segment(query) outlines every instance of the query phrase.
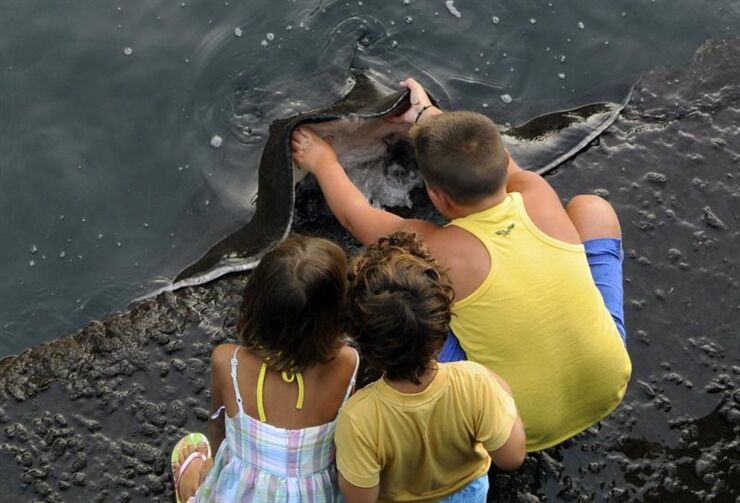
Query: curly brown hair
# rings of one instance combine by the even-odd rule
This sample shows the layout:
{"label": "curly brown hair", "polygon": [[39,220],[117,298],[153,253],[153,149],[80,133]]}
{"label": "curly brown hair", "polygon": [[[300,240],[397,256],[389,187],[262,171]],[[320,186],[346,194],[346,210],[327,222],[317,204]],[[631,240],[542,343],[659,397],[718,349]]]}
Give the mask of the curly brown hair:
{"label": "curly brown hair", "polygon": [[347,259],[343,250],[336,244],[326,239],[314,238],[296,234],[279,243],[266,253],[259,264],[251,274],[246,285],[237,328],[239,343],[262,358],[275,371],[300,371],[316,363],[324,363],[332,359],[340,346],[342,333],[341,323],[345,308],[347,288]]}
{"label": "curly brown hair", "polygon": [[448,275],[414,234],[398,232],[368,247],[363,253],[353,258],[349,272],[349,315],[351,322],[351,329],[366,362],[375,369],[385,373],[386,377],[393,380],[402,379],[418,384],[422,376],[443,345],[449,329],[454,292]]}

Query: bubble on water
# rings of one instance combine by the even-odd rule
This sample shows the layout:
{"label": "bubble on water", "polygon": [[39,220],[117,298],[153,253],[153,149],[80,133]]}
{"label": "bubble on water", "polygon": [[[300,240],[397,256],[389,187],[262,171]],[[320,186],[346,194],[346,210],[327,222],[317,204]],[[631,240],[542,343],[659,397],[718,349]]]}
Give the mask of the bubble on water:
{"label": "bubble on water", "polygon": [[565,63],[566,61],[566,56],[564,55],[560,55],[559,60],[561,63]]}
{"label": "bubble on water", "polygon": [[61,215],[58,216],[60,217],[58,217],[60,221],[62,221],[66,218],[65,217],[62,213]]}
{"label": "bubble on water", "polygon": [[484,102],[481,106],[485,109],[485,108],[489,108],[489,104]]}
{"label": "bubble on water", "polygon": [[532,25],[536,24],[537,20],[534,18],[530,18],[529,21],[530,24]]}
{"label": "bubble on water", "polygon": [[264,39],[260,42],[260,45],[263,47],[267,47],[268,43],[268,41]]}
{"label": "bubble on water", "polygon": [[215,135],[211,138],[210,143],[210,145],[214,148],[219,148],[221,147],[223,143],[223,139],[219,135]]}
{"label": "bubble on water", "polygon": [[86,217],[82,217],[81,220],[82,223],[86,223],[87,220]]}
{"label": "bubble on water", "polygon": [[283,28],[287,31],[291,31],[293,28],[293,26],[292,25],[288,25]]}
{"label": "bubble on water", "polygon": [[37,263],[33,260],[31,260],[28,262],[28,266],[30,267],[34,267],[36,264]]}
{"label": "bubble on water", "polygon": [[461,12],[456,8],[454,4],[454,0],[445,0],[445,4],[449,12],[454,16],[458,18],[461,18],[462,16]]}
{"label": "bubble on water", "polygon": [[126,56],[131,56],[133,53],[133,49],[130,47],[125,47],[123,50],[123,54]]}
{"label": "bubble on water", "polygon": [[32,254],[36,254],[38,252],[38,248],[37,245],[33,244],[30,248],[30,253]]}
{"label": "bubble on water", "polygon": [[104,234],[102,233],[98,233],[97,235],[97,239],[100,240],[104,237]]}
{"label": "bubble on water", "polygon": [[234,30],[234,35],[237,37],[242,37],[242,35],[243,33],[241,28],[237,27]]}
{"label": "bubble on water", "polygon": [[398,42],[394,40],[392,40],[391,43],[391,48],[396,48],[398,46]]}
{"label": "bubble on water", "polygon": [[144,228],[149,228],[149,224],[146,222],[144,222],[143,225]]}
{"label": "bubble on water", "polygon": [[511,96],[508,94],[504,94],[500,96],[501,101],[506,104],[509,104],[513,101]]}
{"label": "bubble on water", "polygon": [[404,18],[404,22],[409,25],[413,23],[413,18],[411,16],[407,16]]}
{"label": "bubble on water", "polygon": [[61,258],[65,258],[66,256],[66,251],[62,250],[60,250],[58,255],[60,259]]}
{"label": "bubble on water", "polygon": [[273,41],[275,38],[275,37],[274,33],[270,32],[269,31],[266,35],[266,39],[269,41]]}
{"label": "bubble on water", "polygon": [[608,46],[610,42],[607,40],[605,42],[604,40],[604,45]]}
{"label": "bubble on water", "polygon": [[577,24],[578,29],[583,30],[585,28],[585,24],[583,22],[579,21]]}
{"label": "bubble on water", "polygon": [[121,247],[122,245],[123,244],[119,241],[117,241],[116,244],[117,247]]}
{"label": "bubble on water", "polygon": [[558,73],[558,77],[560,80],[564,80],[566,78],[566,74],[564,73]]}
{"label": "bubble on water", "polygon": [[402,4],[405,5],[410,5],[411,1],[412,0],[402,0]]}
{"label": "bubble on water", "polygon": [[494,25],[498,25],[500,22],[500,18],[497,16],[492,16],[492,21]]}
{"label": "bubble on water", "polygon": [[185,64],[189,64],[190,61],[189,58],[185,58],[184,60]]}
{"label": "bubble on water", "polygon": [[204,203],[206,205],[204,206],[209,206],[210,204],[210,200],[208,199],[206,199]]}

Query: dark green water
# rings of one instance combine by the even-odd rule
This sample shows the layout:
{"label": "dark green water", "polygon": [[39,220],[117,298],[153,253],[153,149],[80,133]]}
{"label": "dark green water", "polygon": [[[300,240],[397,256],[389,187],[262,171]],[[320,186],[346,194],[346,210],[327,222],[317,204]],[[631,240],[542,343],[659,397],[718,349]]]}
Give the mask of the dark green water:
{"label": "dark green water", "polygon": [[[270,121],[332,101],[343,87],[350,65],[371,69],[392,84],[409,74],[418,77],[448,107],[480,110],[501,122],[520,122],[543,113],[601,100],[621,101],[634,79],[647,68],[685,63],[705,39],[740,32],[740,1],[628,0],[617,2],[557,1],[453,2],[461,17],[456,17],[442,1],[337,2],[252,0],[248,2],[152,1],[141,5],[95,0],[3,0],[0,4],[0,216],[0,357],[81,327],[87,321],[126,306],[127,302],[154,289],[201,255],[210,245],[248,220],[256,187],[256,166]],[[223,140],[219,149],[210,144],[216,135]]]}

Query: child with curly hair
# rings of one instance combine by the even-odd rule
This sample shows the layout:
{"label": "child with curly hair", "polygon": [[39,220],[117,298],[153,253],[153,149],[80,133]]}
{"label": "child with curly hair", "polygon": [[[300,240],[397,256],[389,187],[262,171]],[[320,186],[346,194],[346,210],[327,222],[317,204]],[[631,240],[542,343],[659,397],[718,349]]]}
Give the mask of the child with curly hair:
{"label": "child with curly hair", "polygon": [[397,233],[370,246],[354,259],[350,268],[349,311],[355,337],[365,361],[373,368],[384,373],[382,378],[357,392],[340,411],[335,439],[340,490],[348,503],[379,501],[446,501],[485,502],[488,488],[487,472],[492,462],[501,469],[512,470],[520,466],[525,456],[525,436],[523,426],[507,384],[487,368],[473,362],[438,363],[435,358],[445,341],[449,329],[453,291],[450,279],[413,234]]}

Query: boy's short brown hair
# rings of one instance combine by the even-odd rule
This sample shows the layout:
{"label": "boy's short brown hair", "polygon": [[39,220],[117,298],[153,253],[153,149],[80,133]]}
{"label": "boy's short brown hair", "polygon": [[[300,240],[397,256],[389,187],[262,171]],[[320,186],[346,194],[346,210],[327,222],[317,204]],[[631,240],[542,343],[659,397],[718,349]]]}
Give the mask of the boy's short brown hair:
{"label": "boy's short brown hair", "polygon": [[248,279],[237,325],[237,333],[240,344],[261,357],[274,371],[300,371],[316,363],[324,363],[332,359],[340,345],[342,332],[341,326],[347,293],[347,272],[346,255],[340,247],[329,240],[304,236],[296,234],[279,243],[266,253]]}
{"label": "boy's short brown hair", "polygon": [[461,204],[472,204],[497,191],[505,184],[509,158],[497,127],[490,119],[479,113],[464,111],[455,111],[436,115],[411,129],[419,170],[427,184],[444,192],[454,201]]}
{"label": "boy's short brown hair", "polygon": [[349,311],[353,334],[359,346],[364,360],[374,369],[384,373],[388,379],[403,379],[417,384],[443,345],[448,333],[454,292],[445,270],[440,267],[422,243],[412,234],[398,232],[370,246],[361,254],[352,259],[349,274]]}

